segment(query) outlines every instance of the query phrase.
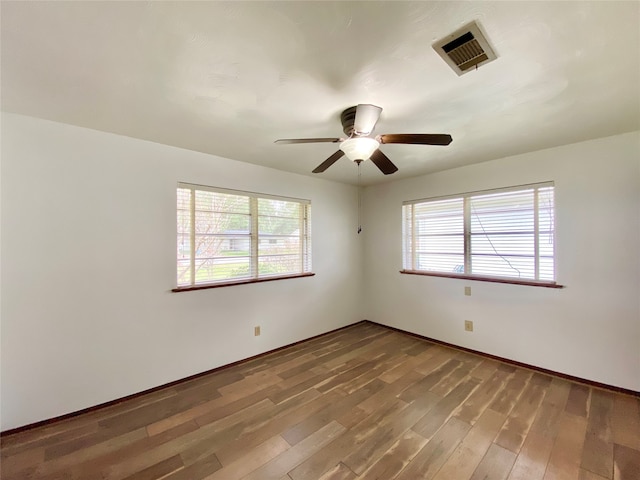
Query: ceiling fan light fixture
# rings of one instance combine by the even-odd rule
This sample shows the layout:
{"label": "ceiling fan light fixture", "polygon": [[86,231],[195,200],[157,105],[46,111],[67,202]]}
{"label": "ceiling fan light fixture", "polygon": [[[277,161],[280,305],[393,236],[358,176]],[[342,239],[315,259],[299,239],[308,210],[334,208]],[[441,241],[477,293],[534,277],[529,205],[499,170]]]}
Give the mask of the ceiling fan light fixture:
{"label": "ceiling fan light fixture", "polygon": [[340,144],[340,148],[350,160],[354,161],[361,160],[366,160],[370,158],[373,153],[377,150],[380,145],[378,141],[373,138],[367,137],[356,137],[354,138],[349,138]]}

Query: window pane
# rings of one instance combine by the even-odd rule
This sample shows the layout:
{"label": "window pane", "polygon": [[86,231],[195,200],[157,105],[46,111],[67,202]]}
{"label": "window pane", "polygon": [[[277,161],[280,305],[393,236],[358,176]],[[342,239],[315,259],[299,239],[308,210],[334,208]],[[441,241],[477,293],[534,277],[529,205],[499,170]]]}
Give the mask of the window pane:
{"label": "window pane", "polygon": [[265,255],[290,254],[299,254],[301,241],[299,237],[261,237],[258,244],[258,253],[260,256]]}
{"label": "window pane", "polygon": [[473,254],[498,255],[522,255],[535,256],[534,233],[522,233],[509,235],[497,234],[490,235],[476,234],[472,234],[471,241],[471,250]]}
{"label": "window pane", "polygon": [[546,188],[540,188],[538,192],[539,218],[539,253],[540,257],[539,264],[539,279],[552,281],[555,279],[554,250],[554,229],[555,225],[554,214],[554,190],[551,186]]}
{"label": "window pane", "polygon": [[413,210],[415,226],[415,243],[412,247],[416,250],[416,269],[443,272],[453,272],[461,266],[464,271],[464,230],[463,199],[448,199],[446,200],[417,204],[413,205]]}
{"label": "window pane", "polygon": [[196,235],[196,251],[195,255],[196,259],[225,257],[232,256],[245,256],[250,254],[250,237],[219,235]]}
{"label": "window pane", "polygon": [[191,201],[191,189],[179,188],[177,190],[177,286],[189,285],[191,280],[190,269],[190,248],[191,242],[190,238],[191,226],[191,217],[190,213]]}
{"label": "window pane", "polygon": [[535,279],[535,221],[534,189],[470,196],[471,255],[471,274],[529,279]]}
{"label": "window pane", "polygon": [[421,236],[416,239],[417,246],[417,250],[419,253],[442,254],[464,254],[464,235],[444,235],[442,236]]}
{"label": "window pane", "polygon": [[177,256],[178,260],[189,260],[191,252],[190,251],[190,235],[178,234],[177,252]]}
{"label": "window pane", "polygon": [[191,202],[191,190],[184,188],[177,188],[177,210],[184,210],[189,211]]}
{"label": "window pane", "polygon": [[510,277],[526,279],[531,279],[535,278],[535,264],[534,257],[486,256],[472,255],[471,264],[471,273],[479,275]]}
{"label": "window pane", "polygon": [[259,276],[280,275],[298,273],[302,272],[302,263],[299,255],[265,255],[258,258],[258,270]]}
{"label": "window pane", "polygon": [[275,235],[293,235],[300,236],[300,219],[296,218],[272,216],[258,216],[258,230],[260,235],[264,234]]}
{"label": "window pane", "polygon": [[299,218],[300,214],[300,203],[298,202],[272,199],[258,198],[258,215],[292,217]]}
{"label": "window pane", "polygon": [[195,211],[196,229],[196,233],[223,234],[250,234],[250,216],[242,214],[230,214],[217,212],[201,211]]}
{"label": "window pane", "polygon": [[541,257],[539,267],[539,280],[545,280],[552,281],[555,279],[555,275],[554,258],[552,257]]}
{"label": "window pane", "polygon": [[447,273],[464,273],[464,255],[441,255],[421,254],[417,254],[416,267],[418,270],[433,271]]}
{"label": "window pane", "polygon": [[224,258],[200,260],[196,260],[195,284],[208,283],[215,281],[232,280],[250,277],[250,257],[243,258]]}
{"label": "window pane", "polygon": [[240,213],[249,214],[250,210],[249,197],[245,196],[226,194],[196,189],[195,207],[196,211],[210,211],[217,212]]}
{"label": "window pane", "polygon": [[413,263],[414,242],[413,239],[413,204],[404,205],[402,209],[403,219],[403,268],[412,270],[417,268]]}
{"label": "window pane", "polygon": [[302,272],[307,252],[302,252],[302,244],[304,240],[304,232],[300,228],[306,226],[300,221],[303,210],[299,202],[258,198],[258,276],[282,275]]}
{"label": "window pane", "polygon": [[220,254],[222,256],[245,256],[250,255],[251,245],[251,240],[249,236],[226,236]]}
{"label": "window pane", "polygon": [[541,234],[540,233],[539,254],[540,256],[544,256],[553,258],[554,250],[553,235]]}
{"label": "window pane", "polygon": [[534,232],[534,203],[533,190],[528,190],[524,192],[512,192],[470,197],[471,223],[471,233],[520,232]]}
{"label": "window pane", "polygon": [[463,234],[464,228],[463,205],[463,199],[447,199],[449,200],[437,201],[414,205],[414,213],[416,225],[416,235],[432,234]]}
{"label": "window pane", "polygon": [[191,215],[189,210],[178,209],[177,214],[177,229],[178,233],[189,234],[191,226]]}
{"label": "window pane", "polygon": [[190,285],[191,278],[190,277],[190,260],[178,260],[177,265],[177,285],[179,286]]}

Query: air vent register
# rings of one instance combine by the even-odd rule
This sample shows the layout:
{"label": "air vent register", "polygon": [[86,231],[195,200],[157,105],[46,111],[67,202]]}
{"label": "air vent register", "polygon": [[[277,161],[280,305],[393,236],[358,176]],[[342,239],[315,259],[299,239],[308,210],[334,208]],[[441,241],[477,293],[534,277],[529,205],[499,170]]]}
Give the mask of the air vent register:
{"label": "air vent register", "polygon": [[434,49],[459,76],[491,61],[496,59],[496,54],[476,21],[466,25],[452,34],[440,40],[433,45]]}

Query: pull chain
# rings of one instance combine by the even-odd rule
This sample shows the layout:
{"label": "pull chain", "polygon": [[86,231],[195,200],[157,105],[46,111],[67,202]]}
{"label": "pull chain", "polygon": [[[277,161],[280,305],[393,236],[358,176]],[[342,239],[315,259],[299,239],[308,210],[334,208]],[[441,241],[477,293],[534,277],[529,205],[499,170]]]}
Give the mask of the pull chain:
{"label": "pull chain", "polygon": [[361,165],[362,161],[360,160],[361,161],[356,161],[358,170],[357,189],[358,187],[358,228],[357,233],[360,234],[362,230],[361,223]]}

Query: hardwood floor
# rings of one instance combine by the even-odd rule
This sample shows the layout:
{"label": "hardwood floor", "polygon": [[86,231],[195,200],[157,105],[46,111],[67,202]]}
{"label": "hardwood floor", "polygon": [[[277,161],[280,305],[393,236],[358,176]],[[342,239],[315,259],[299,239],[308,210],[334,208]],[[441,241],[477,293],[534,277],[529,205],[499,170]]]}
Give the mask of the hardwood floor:
{"label": "hardwood floor", "polygon": [[50,425],[3,437],[1,444],[1,479],[24,479],[317,480],[390,479],[481,480],[603,480],[640,480],[640,399],[600,390],[437,345],[373,324],[363,323],[190,381]]}

